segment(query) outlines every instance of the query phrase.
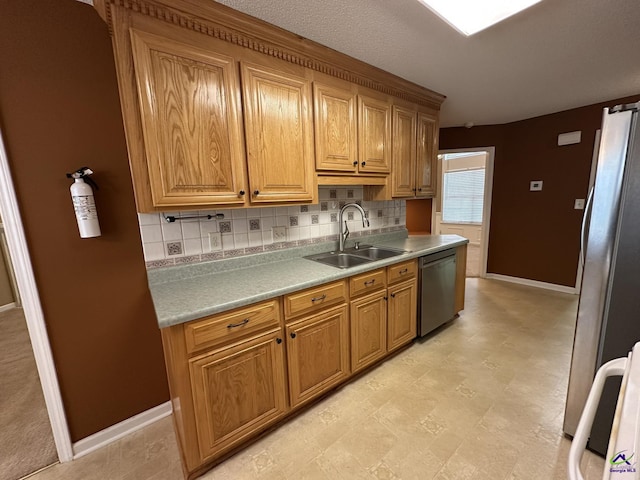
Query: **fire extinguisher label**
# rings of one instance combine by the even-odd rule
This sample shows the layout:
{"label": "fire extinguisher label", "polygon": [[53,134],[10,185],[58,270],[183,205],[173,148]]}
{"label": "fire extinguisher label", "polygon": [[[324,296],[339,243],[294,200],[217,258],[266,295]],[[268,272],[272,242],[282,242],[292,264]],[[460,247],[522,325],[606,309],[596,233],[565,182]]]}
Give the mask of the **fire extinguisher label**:
{"label": "fire extinguisher label", "polygon": [[90,195],[88,196],[72,196],[73,203],[76,215],[79,220],[94,220],[98,218],[97,214],[97,210],[95,204],[94,196]]}

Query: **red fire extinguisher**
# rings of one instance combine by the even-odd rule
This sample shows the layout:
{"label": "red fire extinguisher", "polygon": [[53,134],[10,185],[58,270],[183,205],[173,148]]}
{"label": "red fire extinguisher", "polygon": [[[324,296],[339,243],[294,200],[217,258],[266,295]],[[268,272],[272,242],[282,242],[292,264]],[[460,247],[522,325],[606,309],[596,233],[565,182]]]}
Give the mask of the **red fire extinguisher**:
{"label": "red fire extinguisher", "polygon": [[83,167],[72,173],[67,173],[67,178],[73,178],[74,182],[70,188],[71,195],[80,234],[81,238],[88,238],[97,237],[101,235],[95,203],[92,186],[98,189],[97,184],[89,177],[93,172],[89,167]]}

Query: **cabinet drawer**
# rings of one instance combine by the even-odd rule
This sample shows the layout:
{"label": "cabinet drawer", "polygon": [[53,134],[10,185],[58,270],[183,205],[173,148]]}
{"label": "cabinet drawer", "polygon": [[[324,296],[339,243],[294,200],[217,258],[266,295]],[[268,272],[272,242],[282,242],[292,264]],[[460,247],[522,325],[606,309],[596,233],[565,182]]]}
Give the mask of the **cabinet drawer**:
{"label": "cabinet drawer", "polygon": [[287,319],[301,314],[319,310],[331,305],[335,305],[342,302],[346,301],[348,295],[345,281],[339,281],[327,284],[297,292],[284,296],[284,306],[285,316]]}
{"label": "cabinet drawer", "polygon": [[414,259],[394,265],[387,267],[387,276],[389,285],[398,281],[405,280],[411,278],[415,276],[417,271],[417,260]]}
{"label": "cabinet drawer", "polygon": [[268,301],[215,315],[207,318],[185,324],[185,338],[188,354],[203,348],[232,340],[265,329],[279,326],[280,316],[280,307],[276,298]]}
{"label": "cabinet drawer", "polygon": [[350,287],[350,293],[352,297],[365,293],[368,293],[386,287],[386,277],[384,268],[377,270],[354,276],[349,279]]}

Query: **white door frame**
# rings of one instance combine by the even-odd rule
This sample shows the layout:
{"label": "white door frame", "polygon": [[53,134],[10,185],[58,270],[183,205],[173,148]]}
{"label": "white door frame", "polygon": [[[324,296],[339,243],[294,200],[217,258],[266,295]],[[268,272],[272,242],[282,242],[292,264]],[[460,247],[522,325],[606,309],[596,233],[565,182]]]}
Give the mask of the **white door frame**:
{"label": "white door frame", "polygon": [[[438,154],[462,153],[471,152],[486,152],[484,196],[483,213],[483,221],[481,261],[480,277],[485,278],[487,275],[487,268],[488,250],[491,209],[495,148],[494,146],[480,147],[439,150]],[[442,173],[442,161],[438,161],[437,183],[441,183]],[[435,225],[436,205],[434,201],[432,211],[432,225]],[[439,185],[438,192],[442,192],[442,185]]]}
{"label": "white door frame", "polygon": [[23,305],[25,317],[49,417],[56,448],[60,462],[72,461],[73,455],[72,446],[58,381],[43,314],[31,263],[26,239],[11,175],[8,158],[0,130],[0,212],[4,224],[8,247]]}

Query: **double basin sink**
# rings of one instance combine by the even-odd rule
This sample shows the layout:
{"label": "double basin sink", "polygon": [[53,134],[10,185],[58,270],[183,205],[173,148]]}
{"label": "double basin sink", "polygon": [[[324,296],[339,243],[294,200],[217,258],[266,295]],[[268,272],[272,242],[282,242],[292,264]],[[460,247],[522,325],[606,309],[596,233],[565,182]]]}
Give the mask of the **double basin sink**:
{"label": "double basin sink", "polygon": [[335,251],[312,255],[304,257],[304,258],[342,269],[353,267],[374,261],[394,257],[406,253],[406,251],[387,247],[381,247],[366,245],[358,248],[345,249],[343,252]]}

